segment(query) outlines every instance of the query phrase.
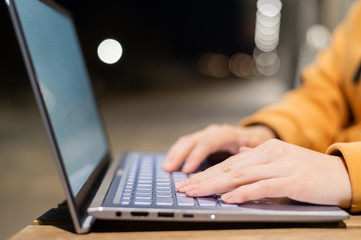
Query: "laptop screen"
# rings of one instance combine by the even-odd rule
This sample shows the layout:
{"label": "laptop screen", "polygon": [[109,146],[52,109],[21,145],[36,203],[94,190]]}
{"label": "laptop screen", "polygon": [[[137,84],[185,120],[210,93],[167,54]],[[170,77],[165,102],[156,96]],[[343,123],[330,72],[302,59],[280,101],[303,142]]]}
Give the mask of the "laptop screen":
{"label": "laptop screen", "polygon": [[94,98],[88,75],[71,18],[38,1],[20,0],[14,0],[20,22],[36,76],[37,81],[55,137],[60,156],[63,162],[73,196],[76,196],[88,178],[109,150],[107,140]]}

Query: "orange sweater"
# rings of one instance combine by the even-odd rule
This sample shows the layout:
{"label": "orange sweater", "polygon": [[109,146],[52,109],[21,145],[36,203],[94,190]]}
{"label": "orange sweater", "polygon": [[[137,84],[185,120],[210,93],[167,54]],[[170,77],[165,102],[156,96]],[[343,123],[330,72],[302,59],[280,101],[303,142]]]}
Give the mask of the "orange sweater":
{"label": "orange sweater", "polygon": [[331,45],[319,53],[315,62],[304,69],[301,76],[303,81],[301,87],[288,93],[280,103],[272,105],[261,110],[240,122],[243,126],[260,123],[267,125],[273,129],[282,140],[318,151],[343,156],[348,169],[352,190],[352,205],[350,211],[355,212],[361,211],[361,78],[360,74],[361,62],[361,0],[354,3],[354,4],[345,20],[340,24],[334,32]]}

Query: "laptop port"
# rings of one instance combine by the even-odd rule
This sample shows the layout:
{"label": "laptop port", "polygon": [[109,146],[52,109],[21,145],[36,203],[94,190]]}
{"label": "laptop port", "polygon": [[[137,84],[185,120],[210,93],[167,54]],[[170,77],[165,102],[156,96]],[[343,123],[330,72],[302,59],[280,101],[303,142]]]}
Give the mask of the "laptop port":
{"label": "laptop port", "polygon": [[174,217],[174,213],[160,212],[158,213],[158,217],[169,217],[170,218]]}
{"label": "laptop port", "polygon": [[121,217],[122,213],[118,211],[117,213],[116,211],[116,216],[119,217]]}
{"label": "laptop port", "polygon": [[145,217],[149,215],[149,212],[131,212],[131,215],[134,216],[141,217]]}
{"label": "laptop port", "polygon": [[183,218],[192,218],[195,216],[192,214],[183,214]]}

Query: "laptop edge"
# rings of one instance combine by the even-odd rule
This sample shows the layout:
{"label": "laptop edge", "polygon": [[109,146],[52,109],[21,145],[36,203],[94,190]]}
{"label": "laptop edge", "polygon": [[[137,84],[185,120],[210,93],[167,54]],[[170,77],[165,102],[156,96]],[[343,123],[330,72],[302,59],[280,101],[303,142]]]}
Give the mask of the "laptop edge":
{"label": "laptop edge", "polygon": [[[17,38],[21,49],[21,51],[30,81],[36,100],[48,137],[58,170],[63,187],[64,186],[67,202],[74,226],[77,233],[85,233],[89,232],[95,220],[95,217],[87,215],[87,209],[90,204],[89,199],[92,199],[96,193],[105,172],[110,162],[110,151],[103,159],[89,178],[86,183],[87,186],[83,187],[77,196],[73,196],[70,190],[70,186],[69,179],[66,177],[64,164],[61,158],[59,147],[55,137],[54,130],[51,124],[49,114],[46,109],[44,99],[41,93],[39,83],[31,58],[17,10],[14,0],[9,0],[8,7]],[[67,11],[52,1],[44,0],[37,0],[54,9],[58,12],[71,19],[71,14]]]}

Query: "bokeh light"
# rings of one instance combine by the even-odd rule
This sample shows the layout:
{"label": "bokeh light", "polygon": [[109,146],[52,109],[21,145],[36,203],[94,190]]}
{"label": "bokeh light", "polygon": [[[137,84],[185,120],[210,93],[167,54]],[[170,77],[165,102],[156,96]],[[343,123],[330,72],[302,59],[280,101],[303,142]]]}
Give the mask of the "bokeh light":
{"label": "bokeh light", "polygon": [[123,51],[121,44],[117,41],[113,39],[107,39],[103,41],[102,41],[98,47],[97,51],[99,59],[105,63],[109,64],[113,64],[115,63],[121,58]]}
{"label": "bokeh light", "polygon": [[254,56],[256,64],[256,69],[257,67],[258,72],[265,76],[270,76],[275,75],[278,71],[280,67],[280,60],[277,54],[277,52],[262,52],[258,54],[255,54]]}
{"label": "bokeh light", "polygon": [[281,12],[282,4],[280,0],[258,0],[257,5],[257,9],[264,15],[268,17],[274,17]]}
{"label": "bokeh light", "polygon": [[229,61],[229,68],[232,73],[236,76],[242,78],[249,76],[252,71],[254,67],[254,62],[252,57],[244,53],[237,53],[233,55]]}
{"label": "bokeh light", "polygon": [[199,69],[202,74],[209,76],[218,78],[222,78],[226,77],[229,73],[228,63],[229,59],[225,54],[215,53],[204,53],[200,58],[198,62]]}
{"label": "bokeh light", "polygon": [[256,63],[256,70],[263,75],[267,76],[271,76],[277,73],[280,67],[280,60],[277,54],[277,47],[279,43],[281,16],[282,2],[279,0],[258,0],[257,3],[256,23],[255,36],[255,42],[256,48],[253,56]]}
{"label": "bokeh light", "polygon": [[330,42],[331,38],[331,34],[329,30],[323,25],[318,24],[311,26],[307,31],[306,36],[307,44],[311,46],[315,49],[318,50],[322,49],[327,46]]}

